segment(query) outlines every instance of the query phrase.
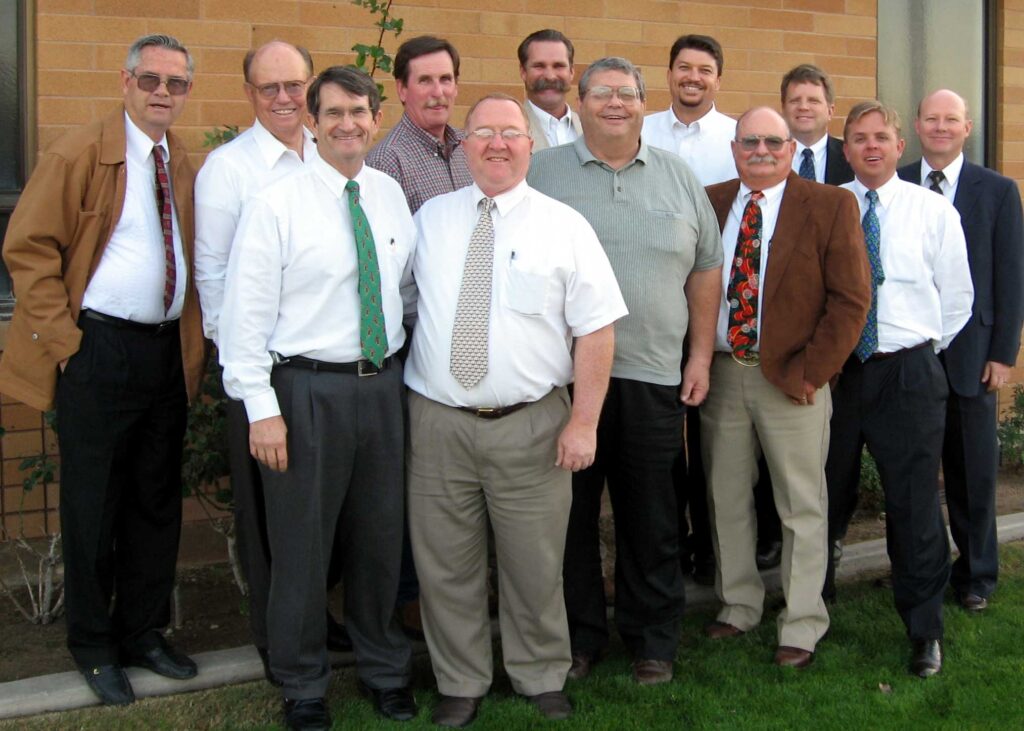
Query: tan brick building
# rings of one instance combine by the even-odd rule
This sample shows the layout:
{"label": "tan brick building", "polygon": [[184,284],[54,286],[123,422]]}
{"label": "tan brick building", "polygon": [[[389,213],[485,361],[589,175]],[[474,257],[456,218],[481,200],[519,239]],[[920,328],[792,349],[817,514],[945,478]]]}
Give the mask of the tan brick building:
{"label": "tan brick building", "polygon": [[[514,51],[527,33],[547,26],[564,31],[576,45],[577,75],[588,62],[604,55],[623,55],[642,66],[650,89],[648,111],[662,110],[670,104],[665,79],[670,44],[683,32],[707,33],[722,41],[726,58],[719,109],[734,115],[755,104],[777,105],[780,76],[797,63],[812,62],[831,72],[839,95],[833,132],[841,132],[843,115],[855,102],[876,95],[878,7],[875,0],[706,0],[702,2],[645,0],[396,0],[391,10],[406,23],[403,38],[430,32],[450,39],[463,55],[456,124],[471,103],[489,91],[523,94]],[[277,37],[309,47],[319,68],[353,60],[352,44],[377,42],[371,13],[344,0],[160,0],[22,0],[28,110],[27,150],[43,149],[67,129],[100,117],[120,101],[118,76],[128,44],[143,33],[164,32],[177,36],[194,53],[197,68],[193,93],[176,128],[200,162],[204,132],[218,125],[249,125],[252,114],[241,90],[241,61],[248,48]],[[1024,0],[992,0],[985,22],[989,45],[994,44],[995,135],[996,167],[1005,174],[1024,181]],[[15,514],[22,500],[20,462],[27,455],[56,452],[56,441],[38,412],[5,399],[0,405],[2,476],[1,514],[9,530],[16,528]],[[55,485],[24,497],[27,533],[57,529]],[[402,114],[391,80],[378,75],[385,85],[385,128]],[[386,35],[384,45],[393,52],[398,41]],[[5,326],[0,322],[0,347]]]}

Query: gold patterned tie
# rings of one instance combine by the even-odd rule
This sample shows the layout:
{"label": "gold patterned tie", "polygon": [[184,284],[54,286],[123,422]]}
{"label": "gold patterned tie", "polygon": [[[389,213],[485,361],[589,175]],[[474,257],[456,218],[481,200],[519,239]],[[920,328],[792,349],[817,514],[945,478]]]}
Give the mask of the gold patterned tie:
{"label": "gold patterned tie", "polygon": [[478,220],[472,233],[465,260],[452,335],[450,371],[457,381],[467,390],[472,389],[488,371],[488,344],[492,281],[494,241],[494,230],[490,211],[494,204],[493,198],[482,198],[478,205],[480,212]]}

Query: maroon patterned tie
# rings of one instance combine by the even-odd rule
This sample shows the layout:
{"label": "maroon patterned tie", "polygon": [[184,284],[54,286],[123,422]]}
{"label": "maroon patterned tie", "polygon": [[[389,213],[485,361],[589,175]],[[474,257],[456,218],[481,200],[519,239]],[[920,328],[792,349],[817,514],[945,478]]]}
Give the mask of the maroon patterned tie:
{"label": "maroon patterned tie", "polygon": [[173,238],[171,196],[168,177],[160,146],[154,146],[153,151],[155,162],[157,187],[156,191],[162,232],[164,243],[165,265],[165,284],[163,301],[165,313],[169,311],[174,299],[176,284],[176,265]]}
{"label": "maroon patterned tie", "polygon": [[758,200],[764,197],[761,191],[753,191],[745,208],[740,226],[727,293],[729,312],[727,335],[728,344],[732,347],[734,358],[741,363],[754,366],[760,359],[753,349],[758,339],[758,299],[760,272],[762,215]]}

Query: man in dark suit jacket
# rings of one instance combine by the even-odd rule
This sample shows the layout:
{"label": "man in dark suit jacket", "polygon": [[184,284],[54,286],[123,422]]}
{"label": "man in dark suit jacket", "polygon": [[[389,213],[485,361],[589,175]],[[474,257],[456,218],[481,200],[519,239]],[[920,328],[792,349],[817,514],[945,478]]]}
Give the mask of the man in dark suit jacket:
{"label": "man in dark suit jacket", "polygon": [[786,606],[779,618],[779,644],[774,663],[802,668],[811,662],[816,645],[830,624],[821,592],[827,565],[821,550],[827,535],[827,506],[824,470],[831,408],[829,380],[839,371],[863,329],[871,297],[870,276],[855,197],[849,192],[803,180],[790,169],[795,145],[781,116],[770,108],[755,108],[740,118],[732,148],[739,178],[707,188],[722,231],[723,251],[731,266],[723,268],[723,286],[711,379],[714,385],[701,410],[701,431],[717,567],[716,590],[723,607],[706,632],[712,638],[734,637],[758,625],[763,611],[764,589],[754,559],[754,487],[758,452],[764,452],[771,474],[776,508],[785,527],[782,574]]}
{"label": "man in dark suit jacket", "polygon": [[996,584],[998,567],[995,502],[998,449],[996,431],[997,389],[1006,384],[1018,353],[1024,309],[1024,230],[1020,195],[1015,181],[965,160],[962,149],[972,127],[965,101],[951,90],[938,90],[920,102],[915,126],[925,157],[897,171],[902,179],[931,188],[950,199],[960,214],[966,241],[975,298],[970,319],[943,354],[942,360],[950,386],[942,459],[951,534],[961,555],[953,564],[950,582],[960,604],[969,611],[983,611]]}

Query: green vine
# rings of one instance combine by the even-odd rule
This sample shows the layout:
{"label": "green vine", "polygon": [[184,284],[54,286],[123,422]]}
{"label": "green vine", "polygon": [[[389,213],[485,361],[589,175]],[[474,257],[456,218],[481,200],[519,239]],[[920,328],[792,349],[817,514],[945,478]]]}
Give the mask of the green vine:
{"label": "green vine", "polygon": [[[357,43],[350,49],[356,52],[356,60],[351,66],[365,72],[372,78],[378,69],[385,73],[391,73],[393,69],[393,58],[382,45],[386,33],[393,33],[396,38],[401,34],[404,24],[403,19],[392,17],[391,12],[392,0],[381,1],[377,0],[351,0],[352,4],[366,9],[373,15],[379,16],[374,25],[380,29],[376,44],[372,45]],[[381,102],[386,99],[383,93],[383,85],[377,81],[377,86],[381,96]]]}
{"label": "green vine", "polygon": [[208,131],[204,131],[204,138],[203,147],[213,149],[232,140],[240,134],[238,125],[227,125],[222,127],[218,126]]}

